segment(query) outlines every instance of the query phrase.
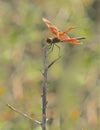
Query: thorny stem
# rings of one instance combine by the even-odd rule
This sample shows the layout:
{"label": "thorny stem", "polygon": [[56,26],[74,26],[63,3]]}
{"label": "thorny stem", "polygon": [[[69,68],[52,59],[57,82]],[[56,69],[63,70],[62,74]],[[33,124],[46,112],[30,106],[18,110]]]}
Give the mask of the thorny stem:
{"label": "thorny stem", "polygon": [[46,98],[47,90],[47,70],[48,72],[47,65],[47,47],[46,45],[43,49],[43,53],[44,53],[43,57],[44,67],[44,74],[43,72],[44,80],[43,86],[42,99],[42,130],[46,130],[46,109],[47,105],[46,107],[47,103],[47,98],[46,100],[47,96]]}

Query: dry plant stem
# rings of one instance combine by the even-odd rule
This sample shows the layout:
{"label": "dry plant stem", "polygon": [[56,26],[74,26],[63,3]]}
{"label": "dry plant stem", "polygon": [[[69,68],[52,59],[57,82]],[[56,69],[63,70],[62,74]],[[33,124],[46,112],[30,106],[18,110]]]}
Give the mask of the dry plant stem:
{"label": "dry plant stem", "polygon": [[42,95],[42,130],[46,130],[46,125],[47,121],[46,116],[47,102],[47,79],[48,69],[57,61],[61,58],[61,56],[52,61],[48,66],[47,63],[47,51],[48,49],[46,45],[43,49],[43,56],[44,70],[43,74],[44,78],[43,88]]}
{"label": "dry plant stem", "polygon": [[18,110],[14,107],[9,104],[6,105],[12,110],[26,118],[37,124],[42,125],[42,123],[40,121],[32,119],[31,117],[24,113]]}
{"label": "dry plant stem", "polygon": [[47,98],[46,100],[47,96],[46,97],[47,93],[47,74],[48,70],[47,65],[47,47],[46,45],[43,49],[43,54],[44,52],[43,56],[44,68],[44,74],[43,72],[44,80],[43,86],[42,99],[42,130],[46,130],[46,114],[47,102]]}
{"label": "dry plant stem", "polygon": [[46,130],[46,125],[47,121],[46,116],[47,102],[47,79],[48,69],[57,61],[61,58],[61,56],[52,61],[47,67],[47,46],[45,46],[43,50],[44,54],[43,56],[44,68],[43,77],[44,75],[44,80],[42,94],[42,122],[41,122],[37,120],[32,119],[31,117],[24,113],[18,110],[14,107],[9,104],[6,105],[12,110],[26,118],[37,124],[41,125],[42,129],[42,130]]}

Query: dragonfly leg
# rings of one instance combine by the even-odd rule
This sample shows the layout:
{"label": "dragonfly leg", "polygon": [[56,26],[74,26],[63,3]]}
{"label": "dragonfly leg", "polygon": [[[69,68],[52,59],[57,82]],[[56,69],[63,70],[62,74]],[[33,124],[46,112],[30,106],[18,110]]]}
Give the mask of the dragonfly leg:
{"label": "dragonfly leg", "polygon": [[52,44],[48,45],[47,49],[49,50],[49,48],[50,50],[52,45],[50,45]]}
{"label": "dragonfly leg", "polygon": [[57,46],[59,50],[58,56],[60,56],[60,47],[56,44],[55,43],[56,48]]}
{"label": "dragonfly leg", "polygon": [[48,51],[49,49],[48,54],[52,52],[54,47],[54,44],[50,44],[48,47]]}
{"label": "dragonfly leg", "polygon": [[54,48],[54,44],[52,44],[51,48],[52,46],[51,51],[52,52]]}

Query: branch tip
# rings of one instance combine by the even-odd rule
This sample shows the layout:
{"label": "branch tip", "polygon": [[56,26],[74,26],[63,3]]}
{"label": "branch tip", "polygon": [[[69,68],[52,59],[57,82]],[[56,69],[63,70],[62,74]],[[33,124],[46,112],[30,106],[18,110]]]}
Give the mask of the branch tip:
{"label": "branch tip", "polygon": [[54,60],[49,64],[47,68],[49,69],[51,66],[61,58],[61,56],[60,56]]}
{"label": "branch tip", "polygon": [[36,120],[35,120],[26,114],[16,109],[16,108],[9,104],[6,104],[6,106],[10,108],[10,109],[14,111],[20,115],[28,119],[37,124],[42,125],[42,123],[40,121]]}

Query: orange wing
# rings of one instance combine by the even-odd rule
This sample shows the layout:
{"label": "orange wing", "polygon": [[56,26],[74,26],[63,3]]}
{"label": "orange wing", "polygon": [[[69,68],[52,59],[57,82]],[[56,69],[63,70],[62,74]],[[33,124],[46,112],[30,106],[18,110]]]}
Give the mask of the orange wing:
{"label": "orange wing", "polygon": [[80,43],[77,39],[73,38],[71,38],[67,35],[65,35],[76,27],[71,27],[67,30],[63,32],[62,32],[49,21],[47,19],[43,18],[44,23],[45,23],[53,34],[59,39],[60,39],[61,42],[67,42],[75,44],[80,44]]}
{"label": "orange wing", "polygon": [[74,44],[80,44],[80,41],[75,38],[71,38],[67,35],[66,34],[62,35],[59,34],[59,38],[61,42],[68,42]]}
{"label": "orange wing", "polygon": [[44,18],[43,19],[44,23],[45,23],[53,34],[57,36],[60,31],[59,30],[59,29],[54,26],[51,22]]}

